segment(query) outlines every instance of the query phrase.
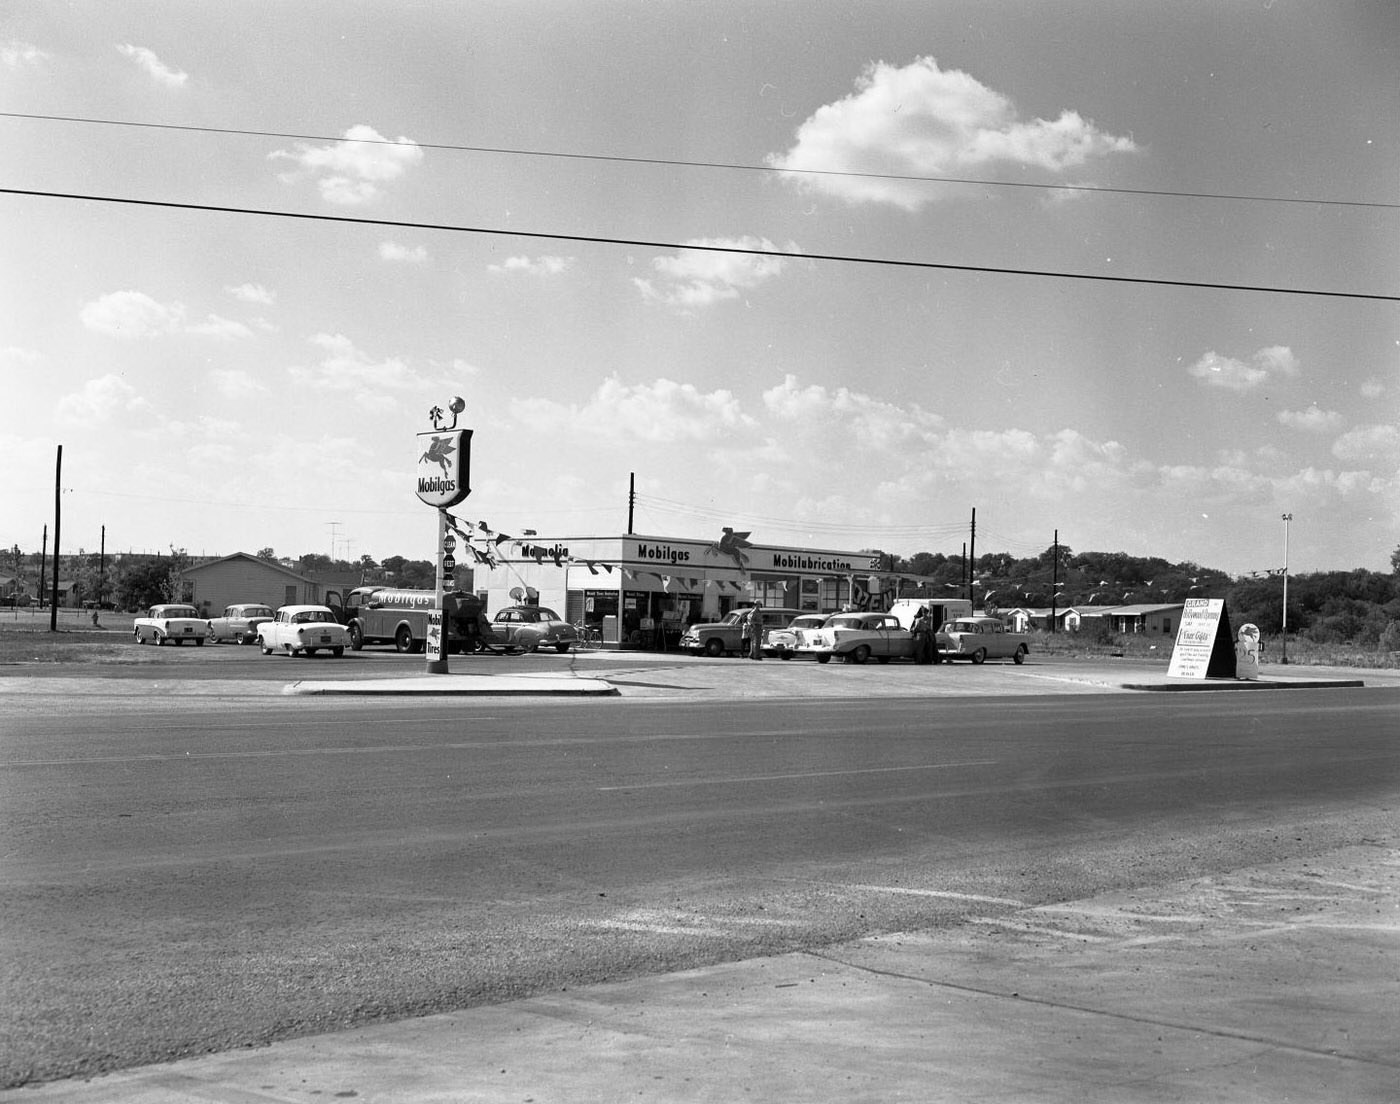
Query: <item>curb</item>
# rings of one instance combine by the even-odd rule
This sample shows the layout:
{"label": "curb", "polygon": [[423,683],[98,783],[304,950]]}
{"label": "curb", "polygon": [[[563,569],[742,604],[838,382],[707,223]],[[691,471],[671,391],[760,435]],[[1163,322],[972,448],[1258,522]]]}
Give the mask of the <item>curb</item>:
{"label": "curb", "polygon": [[1363,680],[1319,680],[1297,681],[1247,680],[1231,679],[1212,682],[1199,682],[1164,684],[1122,684],[1122,688],[1127,690],[1153,692],[1210,692],[1242,690],[1355,688],[1366,686]]}
{"label": "curb", "polygon": [[590,678],[559,678],[555,676],[448,676],[434,675],[410,678],[345,681],[298,682],[287,685],[281,692],[286,695],[386,695],[412,696],[619,696],[619,691],[607,681]]}

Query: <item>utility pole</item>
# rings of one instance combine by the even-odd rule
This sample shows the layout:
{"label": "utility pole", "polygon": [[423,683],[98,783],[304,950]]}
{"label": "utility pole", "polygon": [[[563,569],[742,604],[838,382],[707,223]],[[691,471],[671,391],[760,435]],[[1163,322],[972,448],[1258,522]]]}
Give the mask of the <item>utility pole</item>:
{"label": "utility pole", "polygon": [[97,601],[97,608],[101,610],[105,597],[105,523],[101,528],[101,534],[99,558],[99,583]]}
{"label": "utility pole", "polygon": [[337,535],[337,529],[342,523],[338,521],[331,521],[326,523],[331,532],[330,553],[330,558],[333,563],[336,557]]}
{"label": "utility pole", "polygon": [[634,531],[635,489],[635,473],[629,473],[628,519],[627,522],[627,535],[632,535]]}
{"label": "utility pole", "polygon": [[50,610],[50,632],[57,632],[57,625],[60,561],[61,503],[61,484],[62,444],[57,446],[55,477],[55,561],[52,585],[52,598]]}
{"label": "utility pole", "polygon": [[43,605],[46,585],[47,543],[47,524],[43,528],[43,535],[41,549],[41,567],[40,578],[37,590],[37,596],[41,609]]}
{"label": "utility pole", "polygon": [[1059,561],[1058,542],[1058,528],[1054,532],[1052,572],[1052,595],[1050,629],[1051,634],[1056,631],[1057,615],[1058,581],[1058,565]]}
{"label": "utility pole", "polygon": [[1282,520],[1284,524],[1283,596],[1282,603],[1282,625],[1281,664],[1287,665],[1287,611],[1288,589],[1288,562],[1289,528],[1293,516],[1290,512],[1282,514]]}
{"label": "utility pole", "polygon": [[970,549],[968,564],[968,600],[973,603],[975,610],[975,602],[973,590],[973,580],[975,557],[976,519],[976,508],[972,507]]}

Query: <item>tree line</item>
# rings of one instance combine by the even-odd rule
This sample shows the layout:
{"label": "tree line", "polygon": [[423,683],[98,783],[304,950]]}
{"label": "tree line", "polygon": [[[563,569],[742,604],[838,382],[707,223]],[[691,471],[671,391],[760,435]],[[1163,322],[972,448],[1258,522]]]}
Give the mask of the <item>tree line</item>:
{"label": "tree line", "polygon": [[[1034,557],[1018,558],[1006,552],[987,552],[968,561],[963,556],[921,552],[907,558],[884,556],[889,570],[926,578],[936,592],[971,596],[976,607],[994,610],[1175,604],[1193,597],[1225,598],[1233,623],[1252,622],[1271,635],[1280,631],[1283,623],[1283,579],[1277,574],[1241,578],[1191,562],[1171,563],[1159,557],[1140,557],[1121,552],[1075,552],[1066,545],[1053,545]],[[1289,575],[1287,622],[1289,631],[1323,644],[1342,643],[1400,651],[1400,550],[1395,550],[1390,574],[1361,569]],[[69,605],[95,604],[129,611],[181,598],[181,573],[193,561],[183,549],[172,548],[169,554],[115,554],[104,557],[83,551],[47,561],[46,571],[72,584]],[[435,579],[435,563],[396,555],[377,561],[367,554],[354,561],[313,553],[281,558],[268,546],[255,555],[307,576],[355,576],[362,585],[377,583],[415,589],[432,589]],[[0,555],[0,575],[11,575],[18,581],[9,588],[8,601],[13,603],[17,594],[38,595],[41,553],[22,553],[17,547]]]}

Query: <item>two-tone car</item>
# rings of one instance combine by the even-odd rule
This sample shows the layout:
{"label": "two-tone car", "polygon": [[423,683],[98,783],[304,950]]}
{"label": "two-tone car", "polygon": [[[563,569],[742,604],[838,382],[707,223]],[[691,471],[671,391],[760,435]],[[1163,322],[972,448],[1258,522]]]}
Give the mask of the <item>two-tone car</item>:
{"label": "two-tone car", "polygon": [[770,629],[765,635],[763,642],[763,651],[766,656],[772,656],[785,660],[792,659],[797,650],[806,640],[807,634],[822,627],[833,614],[827,613],[807,613],[794,618],[787,626]]}
{"label": "two-tone car", "polygon": [[[749,627],[750,606],[730,611],[720,622],[693,624],[687,627],[677,644],[681,650],[713,657],[742,652],[744,635]],[[785,627],[805,611],[784,607],[761,607],[761,640],[773,630]]]}
{"label": "two-tone car", "polygon": [[210,640],[216,643],[231,640],[239,645],[255,643],[257,637],[257,626],[264,622],[274,620],[275,613],[269,605],[244,603],[227,606],[221,616],[208,620],[208,633]]}
{"label": "two-tone car", "polygon": [[965,659],[974,664],[982,664],[988,659],[1011,658],[1015,664],[1022,664],[1029,651],[1028,638],[1025,634],[1009,632],[1001,618],[989,616],[973,616],[946,621],[936,634],[940,658],[950,662],[956,659]]}
{"label": "two-tone car", "polygon": [[257,642],[264,656],[280,651],[288,655],[312,656],[319,650],[325,650],[339,658],[350,645],[349,631],[338,622],[330,608],[322,605],[291,605],[278,608],[272,620],[263,622],[257,627]]}
{"label": "two-tone car", "polygon": [[510,649],[534,652],[543,647],[551,647],[561,654],[578,642],[578,630],[549,607],[522,605],[503,609],[496,614],[491,623],[492,643]]}
{"label": "two-tone car", "polygon": [[133,636],[137,644],[151,643],[162,646],[169,642],[179,645],[191,640],[197,646],[203,645],[208,635],[208,624],[195,606],[188,604],[159,604],[149,608],[146,615],[133,620]]}
{"label": "two-tone car", "polygon": [[914,648],[913,634],[902,626],[894,615],[884,612],[869,611],[834,614],[822,626],[803,633],[803,642],[796,650],[797,655],[811,655],[820,663],[828,663],[834,655],[849,663],[862,664],[873,657],[880,663],[887,663],[894,657],[912,657]]}

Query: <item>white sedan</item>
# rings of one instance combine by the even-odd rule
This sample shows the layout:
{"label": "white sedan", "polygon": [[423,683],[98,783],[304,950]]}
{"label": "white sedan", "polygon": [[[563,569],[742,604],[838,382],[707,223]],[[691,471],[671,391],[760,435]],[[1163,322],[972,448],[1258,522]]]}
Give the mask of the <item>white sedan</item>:
{"label": "white sedan", "polygon": [[195,606],[184,604],[163,604],[150,607],[146,616],[135,619],[133,623],[133,637],[138,644],[152,643],[162,646],[169,641],[179,645],[190,639],[198,646],[204,644],[208,631],[208,624]]}
{"label": "white sedan", "polygon": [[309,657],[320,649],[328,650],[333,656],[340,657],[350,644],[349,631],[336,620],[329,607],[316,605],[294,605],[279,607],[273,620],[260,623],[257,628],[258,642],[264,656],[279,650],[289,655],[301,654]]}
{"label": "white sedan", "polygon": [[897,657],[911,657],[915,648],[912,633],[902,627],[894,615],[877,611],[834,614],[821,627],[803,631],[801,643],[794,649],[797,655],[812,654],[819,663],[828,663],[833,656],[839,656],[847,663],[863,664],[872,657],[884,665]]}

